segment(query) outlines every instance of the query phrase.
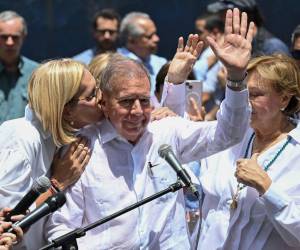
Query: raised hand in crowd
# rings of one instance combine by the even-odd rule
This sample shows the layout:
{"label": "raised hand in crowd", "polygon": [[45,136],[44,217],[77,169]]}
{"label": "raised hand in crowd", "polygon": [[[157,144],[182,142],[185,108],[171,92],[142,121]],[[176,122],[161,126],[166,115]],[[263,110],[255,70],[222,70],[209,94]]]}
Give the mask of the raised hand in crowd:
{"label": "raised hand in crowd", "polygon": [[251,43],[253,39],[254,31],[254,24],[252,21],[247,29],[247,15],[244,11],[240,18],[240,12],[236,7],[232,10],[227,10],[225,22],[225,32],[224,39],[223,43],[219,43],[211,37],[207,37],[207,41],[217,57],[223,64],[227,70],[228,74],[228,79],[237,81],[245,79],[246,69],[251,56],[251,50],[252,48]]}
{"label": "raised hand in crowd", "polygon": [[5,216],[12,210],[9,208],[3,208],[0,212],[0,250],[8,250],[12,249],[12,246],[15,245],[22,240],[23,236],[23,232],[21,228],[19,227],[15,227],[14,230],[15,233],[10,233],[4,232],[12,226],[13,222],[23,219],[24,215],[16,215],[11,217],[12,221],[12,222],[8,222],[4,221]]}
{"label": "raised hand in crowd", "polygon": [[186,45],[184,47],[184,40],[182,36],[178,40],[178,44],[177,51],[175,55],[170,64],[167,76],[168,78],[168,82],[176,84],[179,84],[185,81],[192,70],[194,65],[200,54],[203,47],[203,42],[199,40],[199,36],[196,34],[190,34],[187,41]]}
{"label": "raised hand in crowd", "polygon": [[195,121],[203,121],[206,113],[204,107],[199,108],[197,103],[194,98],[191,97],[189,100],[189,104],[190,110],[188,114],[190,119],[190,120]]}

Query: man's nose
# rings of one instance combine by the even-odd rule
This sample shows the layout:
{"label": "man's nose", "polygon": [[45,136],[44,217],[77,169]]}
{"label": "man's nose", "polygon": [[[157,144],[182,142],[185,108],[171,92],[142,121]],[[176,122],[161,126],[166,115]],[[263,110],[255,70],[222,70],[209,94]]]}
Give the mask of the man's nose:
{"label": "man's nose", "polygon": [[156,43],[158,43],[160,40],[159,36],[156,34],[154,34],[152,38],[152,40]]}
{"label": "man's nose", "polygon": [[141,115],[143,114],[143,110],[139,99],[137,99],[133,104],[131,109],[131,113],[137,115]]}
{"label": "man's nose", "polygon": [[10,46],[14,45],[14,41],[12,37],[10,36],[8,36],[6,40],[6,45]]}
{"label": "man's nose", "polygon": [[105,31],[104,35],[104,39],[105,38],[107,39],[111,37],[111,32],[109,31]]}

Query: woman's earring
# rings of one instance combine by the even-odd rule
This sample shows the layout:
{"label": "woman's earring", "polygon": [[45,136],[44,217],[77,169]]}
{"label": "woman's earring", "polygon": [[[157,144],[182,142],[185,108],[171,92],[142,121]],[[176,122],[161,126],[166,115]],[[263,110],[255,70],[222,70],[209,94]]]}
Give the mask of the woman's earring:
{"label": "woman's earring", "polygon": [[73,126],[74,126],[74,121],[70,121],[70,125]]}
{"label": "woman's earring", "polygon": [[285,111],[285,108],[280,108],[280,111],[283,111],[281,112]]}

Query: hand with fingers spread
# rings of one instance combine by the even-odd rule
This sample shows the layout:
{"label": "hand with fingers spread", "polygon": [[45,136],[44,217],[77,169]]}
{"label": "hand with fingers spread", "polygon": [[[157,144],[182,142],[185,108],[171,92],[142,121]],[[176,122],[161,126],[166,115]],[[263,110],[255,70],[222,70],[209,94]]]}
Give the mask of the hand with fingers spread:
{"label": "hand with fingers spread", "polygon": [[51,179],[60,190],[63,190],[75,182],[79,179],[87,164],[89,160],[91,155],[91,151],[89,147],[89,143],[87,139],[83,137],[79,137],[78,140],[72,143],[65,154],[61,156],[61,152],[56,153],[54,157],[53,162],[51,167],[52,173]]}
{"label": "hand with fingers spread", "polygon": [[235,174],[236,179],[237,177],[237,181],[247,186],[249,186],[255,188],[259,193],[261,195],[265,193],[271,185],[272,181],[266,172],[258,165],[257,160],[259,153],[258,155],[257,153],[252,155],[251,159],[241,159],[237,160],[237,168]]}
{"label": "hand with fingers spread", "polygon": [[160,120],[163,118],[173,116],[173,117],[178,115],[172,111],[172,110],[167,107],[162,107],[154,109],[151,113],[151,121]]}
{"label": "hand with fingers spread", "polygon": [[195,121],[203,121],[205,116],[205,108],[203,107],[199,108],[197,104],[197,103],[193,97],[192,96],[189,100],[189,111],[188,113],[190,120]]}
{"label": "hand with fingers spread", "polygon": [[192,70],[194,64],[199,56],[203,46],[203,42],[198,40],[200,39],[199,38],[197,34],[196,35],[190,34],[187,41],[186,45],[184,47],[184,40],[182,36],[178,40],[178,44],[177,51],[174,57],[171,62],[168,72],[167,77],[168,75],[168,81],[175,84],[183,83],[185,81]]}
{"label": "hand with fingers spread", "polygon": [[253,39],[254,33],[254,24],[255,23],[251,22],[247,30],[247,15],[244,11],[240,18],[240,12],[236,7],[232,10],[227,10],[225,22],[225,32],[224,39],[223,43],[219,44],[212,37],[207,37],[207,40],[210,46],[218,58],[223,64],[226,68],[228,73],[228,79],[238,81],[244,79],[247,66],[251,56],[251,50],[252,48],[251,43]]}

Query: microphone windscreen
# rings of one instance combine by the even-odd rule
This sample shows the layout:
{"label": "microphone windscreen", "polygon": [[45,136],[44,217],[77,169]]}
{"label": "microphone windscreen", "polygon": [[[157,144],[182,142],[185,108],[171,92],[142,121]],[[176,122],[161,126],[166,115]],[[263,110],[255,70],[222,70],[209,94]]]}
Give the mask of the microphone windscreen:
{"label": "microphone windscreen", "polygon": [[32,190],[33,190],[39,193],[43,193],[47,191],[51,186],[51,182],[50,182],[49,178],[46,177],[46,176],[42,176],[40,177],[33,183]]}
{"label": "microphone windscreen", "polygon": [[172,151],[172,149],[170,145],[166,144],[163,144],[159,147],[158,152],[159,156],[163,158],[165,158],[170,151]]}

